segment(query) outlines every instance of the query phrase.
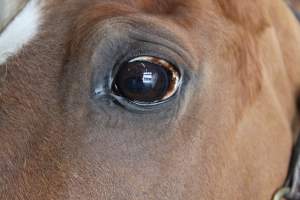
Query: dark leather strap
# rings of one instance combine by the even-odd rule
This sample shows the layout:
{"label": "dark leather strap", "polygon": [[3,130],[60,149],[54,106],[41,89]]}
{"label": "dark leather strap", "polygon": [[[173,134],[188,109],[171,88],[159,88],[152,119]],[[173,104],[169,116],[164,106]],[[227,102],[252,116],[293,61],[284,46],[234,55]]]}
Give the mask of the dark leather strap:
{"label": "dark leather strap", "polygon": [[286,194],[286,199],[291,200],[300,200],[300,135],[298,135],[298,138],[296,143],[294,146],[293,152],[291,160],[289,172],[287,180],[285,186],[286,187],[290,188],[290,191],[287,196]]}

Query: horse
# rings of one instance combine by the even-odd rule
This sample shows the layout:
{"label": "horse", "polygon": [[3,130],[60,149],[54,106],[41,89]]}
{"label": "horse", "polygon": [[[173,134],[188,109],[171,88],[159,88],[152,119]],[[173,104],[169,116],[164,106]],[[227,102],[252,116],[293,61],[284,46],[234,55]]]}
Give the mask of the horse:
{"label": "horse", "polygon": [[7,200],[144,200],[230,200],[270,200],[283,185],[289,169],[293,146],[297,140],[299,123],[300,71],[300,25],[286,2],[282,0],[253,0],[249,1],[231,0],[129,0],[1,0],[0,5],[0,191],[0,199]]}

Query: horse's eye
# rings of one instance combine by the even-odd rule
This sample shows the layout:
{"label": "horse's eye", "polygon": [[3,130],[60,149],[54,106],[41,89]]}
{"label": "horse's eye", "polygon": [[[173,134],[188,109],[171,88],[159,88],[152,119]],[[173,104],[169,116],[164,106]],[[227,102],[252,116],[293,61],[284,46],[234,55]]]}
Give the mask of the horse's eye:
{"label": "horse's eye", "polygon": [[112,90],[115,95],[123,97],[132,102],[148,104],[155,103],[164,102],[169,98],[174,95],[178,88],[181,76],[178,68],[166,61],[162,59],[154,57],[142,56],[144,57],[138,57],[126,62],[121,65],[114,78],[112,86]]}

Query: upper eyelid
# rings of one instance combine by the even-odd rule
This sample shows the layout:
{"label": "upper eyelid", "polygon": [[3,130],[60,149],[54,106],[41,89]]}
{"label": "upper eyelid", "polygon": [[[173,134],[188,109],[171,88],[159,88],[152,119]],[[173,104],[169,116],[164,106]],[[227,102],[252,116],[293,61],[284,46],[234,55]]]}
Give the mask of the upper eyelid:
{"label": "upper eyelid", "polygon": [[[157,34],[145,33],[147,32],[142,31],[136,32],[136,31],[129,34],[129,38],[130,38],[137,41],[155,44],[161,46],[162,46],[171,50],[175,53],[182,59],[186,61],[188,61],[188,65],[192,67],[194,65],[191,61],[195,60],[194,58],[193,60],[192,54],[183,46],[179,40],[174,39],[174,37],[170,35],[170,36],[168,39]],[[156,42],[159,41],[161,42]]]}

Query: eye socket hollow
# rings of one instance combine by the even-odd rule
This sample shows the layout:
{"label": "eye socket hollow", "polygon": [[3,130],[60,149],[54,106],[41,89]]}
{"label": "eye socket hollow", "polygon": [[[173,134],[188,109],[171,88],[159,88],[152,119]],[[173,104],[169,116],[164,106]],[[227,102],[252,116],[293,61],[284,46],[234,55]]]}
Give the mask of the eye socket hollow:
{"label": "eye socket hollow", "polygon": [[180,84],[181,76],[180,72],[177,67],[176,67],[165,60],[160,58],[147,56],[141,56],[122,63],[114,77],[112,84],[112,92],[116,95],[120,97],[124,98],[131,102],[139,103],[144,104],[154,104],[166,101],[176,93]]}

